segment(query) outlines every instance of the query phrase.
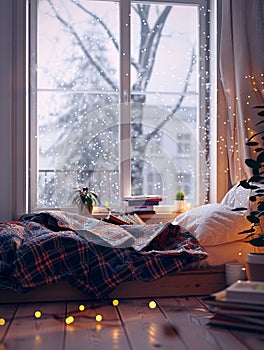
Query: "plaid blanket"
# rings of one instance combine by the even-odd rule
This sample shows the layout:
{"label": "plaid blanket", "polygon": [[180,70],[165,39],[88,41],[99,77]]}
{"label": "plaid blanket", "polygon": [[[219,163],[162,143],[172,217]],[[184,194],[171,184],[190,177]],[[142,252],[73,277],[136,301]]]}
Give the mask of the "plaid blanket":
{"label": "plaid blanket", "polygon": [[[21,292],[26,292],[36,287],[54,283],[66,279],[74,286],[93,298],[103,299],[123,281],[138,280],[148,281],[157,279],[163,276],[173,274],[185,268],[190,264],[205,258],[207,254],[196,239],[189,232],[182,232],[180,226],[170,224],[156,225],[148,231],[154,232],[149,240],[144,239],[145,246],[140,239],[140,250],[132,246],[140,237],[140,227],[121,227],[133,238],[130,246],[116,248],[107,244],[98,244],[78,233],[78,229],[82,231],[87,219],[81,216],[59,212],[45,212],[37,214],[25,215],[18,221],[7,222],[0,225],[0,288],[4,289],[8,288]],[[109,226],[109,231],[114,230],[115,225],[104,223]]]}

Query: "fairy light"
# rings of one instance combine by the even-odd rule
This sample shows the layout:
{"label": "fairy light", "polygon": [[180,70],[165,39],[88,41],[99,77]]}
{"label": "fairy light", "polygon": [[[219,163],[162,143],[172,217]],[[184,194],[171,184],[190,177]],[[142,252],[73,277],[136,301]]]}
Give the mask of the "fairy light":
{"label": "fairy light", "polygon": [[68,316],[67,318],[66,316],[65,322],[68,326],[69,325],[73,323],[74,321],[74,317],[72,316]]}
{"label": "fairy light", "polygon": [[119,301],[116,299],[115,298],[112,302],[113,306],[118,306],[119,305]]}
{"label": "fairy light", "polygon": [[34,314],[35,318],[37,318],[37,319],[41,318],[42,314],[41,311],[37,310],[36,310]]}
{"label": "fairy light", "polygon": [[4,326],[6,322],[4,318],[0,318],[0,326]]}
{"label": "fairy light", "polygon": [[150,309],[155,309],[157,305],[156,306],[156,302],[152,300],[153,301],[150,301],[148,305]]}
{"label": "fairy light", "polygon": [[97,322],[101,322],[103,319],[102,315],[98,314],[97,314],[95,318],[95,319]]}
{"label": "fairy light", "polygon": [[84,311],[86,309],[85,306],[86,305],[80,304],[79,307],[79,311]]}

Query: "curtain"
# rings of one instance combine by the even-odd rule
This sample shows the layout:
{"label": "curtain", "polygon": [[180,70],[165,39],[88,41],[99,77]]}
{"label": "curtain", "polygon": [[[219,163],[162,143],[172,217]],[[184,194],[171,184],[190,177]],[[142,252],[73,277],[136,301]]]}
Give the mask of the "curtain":
{"label": "curtain", "polygon": [[257,120],[256,114],[257,110],[252,107],[259,105],[264,105],[264,54],[263,50],[264,46],[264,0],[221,0],[219,7],[221,14],[221,19],[219,37],[218,108],[218,183],[223,195],[229,188],[240,180],[250,177],[250,169],[245,165],[244,161],[249,155],[250,149],[245,145],[246,139],[251,133],[256,131],[255,124]]}

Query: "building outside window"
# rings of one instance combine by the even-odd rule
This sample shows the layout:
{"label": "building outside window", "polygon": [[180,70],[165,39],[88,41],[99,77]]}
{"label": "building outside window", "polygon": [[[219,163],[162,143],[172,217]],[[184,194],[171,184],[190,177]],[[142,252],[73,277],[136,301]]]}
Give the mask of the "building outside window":
{"label": "building outside window", "polygon": [[210,166],[208,162],[209,147],[210,75],[210,19],[212,15],[207,0],[187,1],[129,1],[85,0],[81,1],[65,0],[32,0],[31,4],[29,33],[30,37],[30,79],[30,149],[38,152],[30,152],[30,210],[49,208],[64,208],[72,206],[71,198],[76,188],[87,185],[98,193],[102,202],[114,208],[120,207],[120,201],[124,195],[156,194],[164,197],[163,204],[172,204],[175,190],[188,190],[190,203],[196,205],[206,201]]}

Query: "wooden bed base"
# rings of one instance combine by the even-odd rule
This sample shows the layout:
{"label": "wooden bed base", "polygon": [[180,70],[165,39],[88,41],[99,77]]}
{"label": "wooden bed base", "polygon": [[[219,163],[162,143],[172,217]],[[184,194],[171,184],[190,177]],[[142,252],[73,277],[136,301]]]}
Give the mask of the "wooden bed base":
{"label": "wooden bed base", "polygon": [[[148,282],[138,281],[133,281],[125,282],[118,286],[109,296],[109,298],[137,298],[160,297],[193,296],[197,296],[208,295],[218,291],[226,287],[225,270],[221,267],[207,269],[182,271],[173,276],[167,276],[155,281]],[[92,300],[88,296],[72,286],[65,281],[55,284],[36,288],[25,294],[21,294],[10,290],[0,290],[0,303],[13,303],[36,302],[61,301]]]}

